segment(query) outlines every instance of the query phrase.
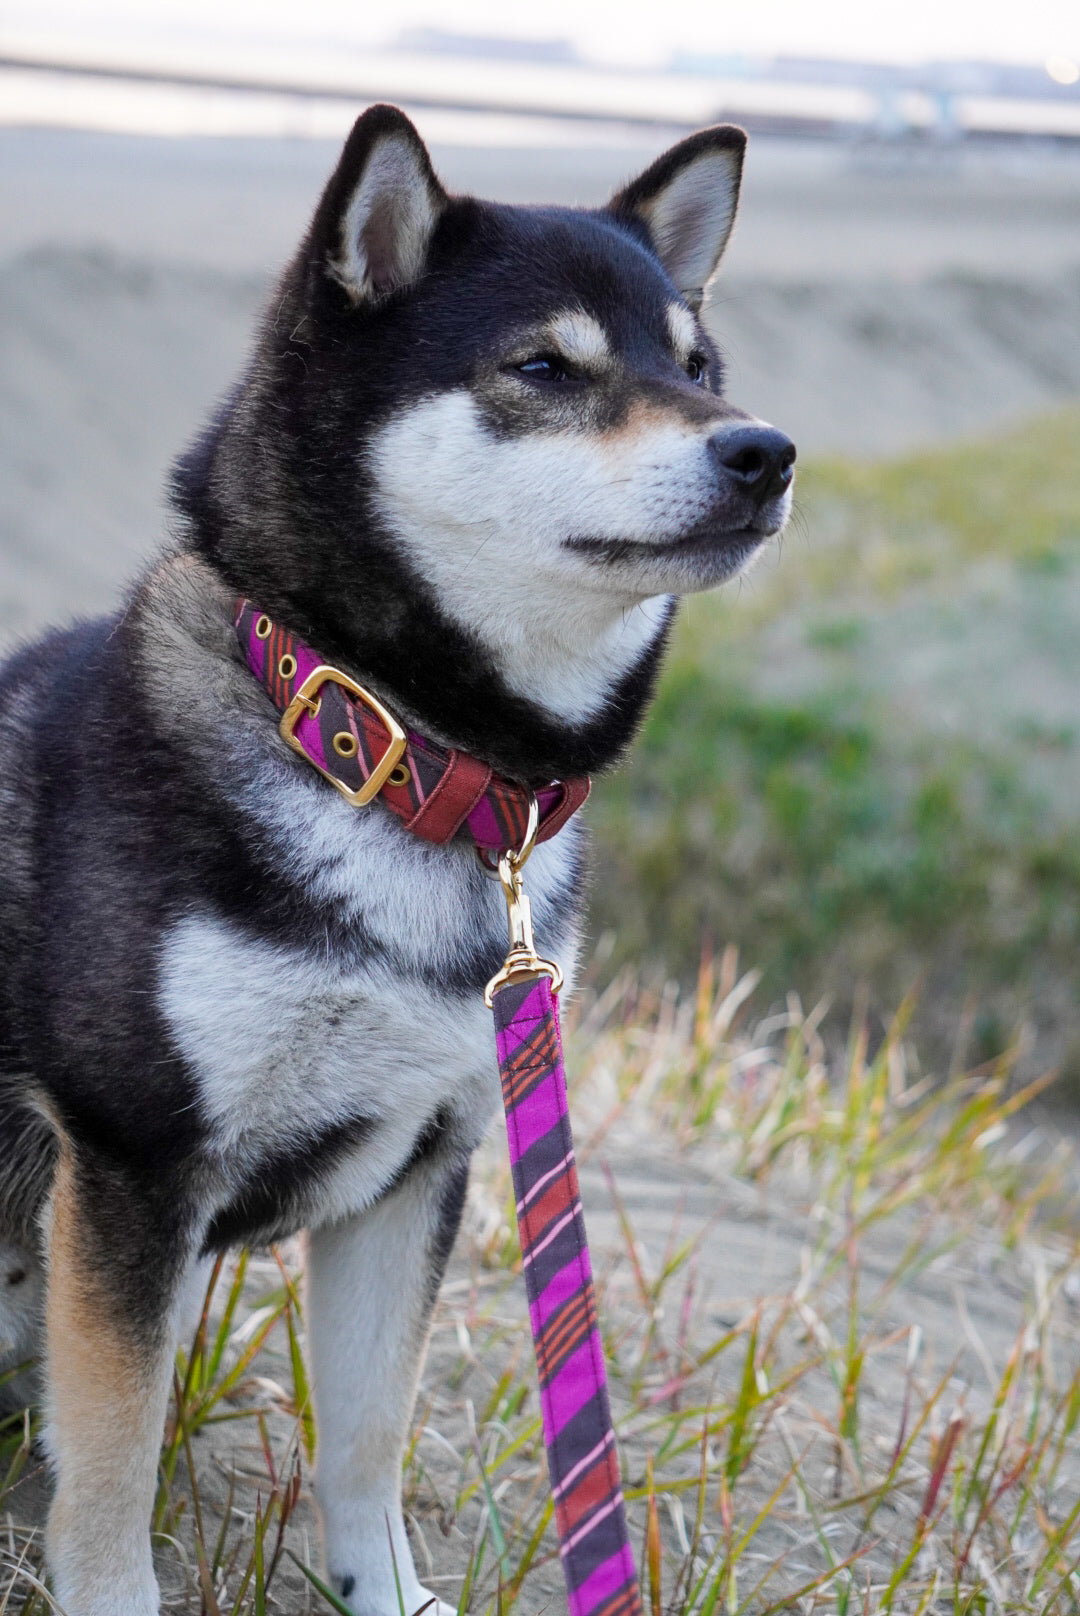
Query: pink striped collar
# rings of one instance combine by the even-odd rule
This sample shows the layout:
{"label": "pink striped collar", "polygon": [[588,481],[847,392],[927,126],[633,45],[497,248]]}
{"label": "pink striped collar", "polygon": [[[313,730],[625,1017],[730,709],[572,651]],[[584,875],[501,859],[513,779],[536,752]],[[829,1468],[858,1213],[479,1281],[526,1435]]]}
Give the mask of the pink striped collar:
{"label": "pink striped collar", "polygon": [[[478,847],[495,852],[520,845],[528,823],[530,792],[526,786],[498,775],[482,761],[465,752],[444,747],[401,725],[380,701],[339,670],[326,666],[315,652],[247,599],[238,600],[234,621],[240,648],[246,663],[282,715],[280,727],[284,740],[358,808],[378,798],[412,833],[437,844],[451,840],[464,826]],[[584,776],[547,784],[535,791],[540,810],[539,841],[555,835],[589,796],[590,779]]]}

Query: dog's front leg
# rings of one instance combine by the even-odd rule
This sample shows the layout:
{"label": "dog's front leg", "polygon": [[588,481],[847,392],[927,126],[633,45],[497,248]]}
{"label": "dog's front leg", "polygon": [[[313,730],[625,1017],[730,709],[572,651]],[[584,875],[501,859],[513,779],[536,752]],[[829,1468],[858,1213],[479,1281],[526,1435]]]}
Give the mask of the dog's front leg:
{"label": "dog's front leg", "polygon": [[[328,1571],[336,1587],[360,1616],[399,1616],[395,1566],[408,1616],[433,1599],[416,1575],[401,1513],[401,1467],[432,1308],[460,1219],[467,1181],[467,1159],[460,1154],[436,1155],[415,1164],[401,1183],[366,1214],[311,1232],[307,1272],[308,1322],[319,1443],[316,1482],[323,1523]],[[452,1616],[448,1606],[438,1604],[438,1616]]]}
{"label": "dog's front leg", "polygon": [[149,1529],[175,1343],[174,1307],[183,1267],[176,1241],[161,1240],[157,1222],[130,1186],[84,1160],[77,1165],[65,1148],[57,1169],[48,1217],[45,1386],[46,1444],[56,1471],[56,1487],[46,1530],[46,1554],[54,1595],[67,1616],[157,1616],[160,1598],[152,1563]]}

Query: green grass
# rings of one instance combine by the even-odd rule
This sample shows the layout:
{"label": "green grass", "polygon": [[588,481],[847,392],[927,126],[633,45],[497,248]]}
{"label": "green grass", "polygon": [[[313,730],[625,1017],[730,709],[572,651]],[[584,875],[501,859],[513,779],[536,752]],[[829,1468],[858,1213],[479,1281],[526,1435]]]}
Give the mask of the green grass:
{"label": "green grass", "polygon": [[1032,1018],[1053,1058],[1069,1057],[1069,1013],[1080,993],[1080,746],[1068,694],[1080,686],[1080,412],[1072,410],[998,440],[872,467],[828,463],[801,473],[799,519],[783,550],[736,592],[689,602],[644,732],[626,768],[596,786],[591,812],[600,847],[593,924],[613,938],[613,966],[642,959],[691,979],[704,940],[734,941],[766,970],[766,990],[778,995],[793,985],[809,1000],[827,991],[845,1012],[861,982],[880,1012],[922,979],[920,1035],[935,1058],[946,1060],[969,997],[978,1003],[972,1055],[997,1053],[1025,1017]]}
{"label": "green grass", "polygon": [[864,465],[830,461],[811,469],[801,498],[809,509],[817,506],[835,541],[856,551],[873,582],[892,584],[989,556],[997,556],[1057,575],[1067,563],[1065,551],[1080,541],[1080,411],[1072,407],[1007,434],[937,452],[927,452],[880,464]]}

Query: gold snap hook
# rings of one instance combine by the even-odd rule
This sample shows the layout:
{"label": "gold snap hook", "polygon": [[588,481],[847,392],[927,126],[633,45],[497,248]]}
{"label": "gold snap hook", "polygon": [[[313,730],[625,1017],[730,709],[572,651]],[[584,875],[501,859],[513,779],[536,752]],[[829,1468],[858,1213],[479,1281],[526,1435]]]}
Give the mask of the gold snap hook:
{"label": "gold snap hook", "polygon": [[539,827],[539,809],[536,795],[530,792],[528,824],[520,848],[502,850],[494,867],[477,849],[483,867],[500,879],[506,900],[509,932],[509,949],[503,966],[486,986],[484,996],[485,1006],[492,1009],[494,993],[509,982],[531,980],[545,974],[552,979],[553,991],[558,992],[564,978],[558,965],[539,956],[536,951],[533,932],[530,901],[524,892],[522,871],[535,845]]}

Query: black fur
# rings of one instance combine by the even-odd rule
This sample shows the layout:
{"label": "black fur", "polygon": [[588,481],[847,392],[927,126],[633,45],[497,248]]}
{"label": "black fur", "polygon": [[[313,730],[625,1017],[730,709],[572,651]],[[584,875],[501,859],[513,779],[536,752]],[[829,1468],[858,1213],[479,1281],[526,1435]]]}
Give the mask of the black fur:
{"label": "black fur", "polygon": [[435,1235],[430,1253],[427,1292],[429,1305],[433,1307],[460,1227],[466,1200],[469,1175],[469,1160],[464,1156],[451,1169],[444,1183]]}
{"label": "black fur", "polygon": [[318,1132],[298,1146],[295,1140],[283,1141],[280,1152],[261,1162],[258,1171],[214,1217],[204,1242],[203,1255],[241,1244],[267,1245],[288,1235],[306,1223],[313,1210],[309,1192],[343,1160],[370,1139],[374,1126],[369,1118],[361,1117]]}

